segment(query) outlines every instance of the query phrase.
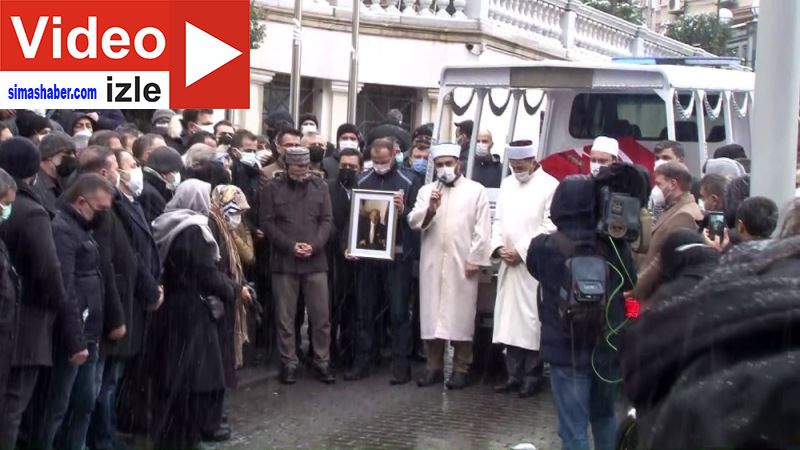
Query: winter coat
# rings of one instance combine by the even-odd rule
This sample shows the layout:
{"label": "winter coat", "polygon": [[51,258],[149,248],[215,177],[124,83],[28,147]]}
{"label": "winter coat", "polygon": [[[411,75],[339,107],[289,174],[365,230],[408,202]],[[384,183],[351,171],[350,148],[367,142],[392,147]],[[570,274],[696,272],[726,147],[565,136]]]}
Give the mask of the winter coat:
{"label": "winter coat", "polygon": [[718,267],[692,290],[659,302],[637,320],[624,334],[621,344],[625,394],[637,409],[639,448],[795,448],[800,440],[800,432],[796,426],[800,413],[797,385],[797,362],[800,357],[800,342],[793,331],[800,325],[800,236],[776,241],[758,241],[740,245],[738,249],[723,256]]}
{"label": "winter coat", "polygon": [[[495,157],[475,157],[472,175],[472,179],[487,188],[500,188],[503,178],[502,162],[493,158]],[[466,173],[466,161],[464,161],[464,170]]]}
{"label": "winter coat", "polygon": [[98,245],[93,237],[86,221],[69,204],[61,204],[52,223],[53,236],[61,268],[61,275],[66,295],[66,304],[59,314],[58,323],[61,338],[59,348],[62,357],[68,357],[86,348],[86,342],[99,342],[103,335],[104,307],[106,291],[101,267],[102,261]]}
{"label": "winter coat", "polygon": [[215,249],[203,236],[199,226],[190,226],[177,235],[171,245],[164,266],[165,303],[154,315],[154,323],[150,330],[154,333],[155,363],[159,369],[154,375],[157,388],[163,392],[207,392],[225,389],[225,382],[221,349],[217,326],[201,296],[216,296],[227,305],[233,304],[235,296],[233,283],[220,271],[215,262]]}
{"label": "winter coat", "polygon": [[[330,198],[326,183],[318,177],[310,175],[306,181],[299,183],[283,175],[279,175],[267,183],[261,194],[259,211],[260,215],[259,228],[263,230],[271,246],[270,273],[301,275],[328,271],[325,248],[332,228],[332,218]],[[294,253],[294,245],[299,242],[309,243],[314,252],[310,258],[297,258]]]}
{"label": "winter coat", "polygon": [[54,214],[57,206],[57,199],[61,196],[63,189],[60,181],[55,181],[46,173],[42,170],[40,170],[37,175],[36,183],[34,184],[33,188],[37,193],[42,201],[44,207],[50,212]]}
{"label": "winter coat", "polygon": [[4,397],[13,356],[15,335],[19,306],[19,290],[17,274],[12,264],[5,244],[0,239],[0,396],[0,412],[4,407]]}
{"label": "winter coat", "polygon": [[[418,179],[411,171],[392,164],[391,170],[383,175],[378,174],[374,169],[370,169],[360,176],[357,183],[357,189],[395,192],[402,191],[404,196],[404,212],[398,216],[397,221],[395,244],[397,251],[395,257],[395,261],[405,261],[413,257],[414,244],[413,233],[407,221],[408,214],[413,210],[420,185]],[[366,226],[367,236],[369,233],[369,222]],[[360,226],[360,231],[365,231]]]}
{"label": "winter coat", "polygon": [[144,187],[142,192],[138,199],[148,224],[152,224],[155,219],[163,213],[167,202],[172,198],[173,192],[166,188],[166,184],[162,179],[147,170],[144,170]]}
{"label": "winter coat", "polygon": [[57,311],[63,307],[65,300],[64,288],[60,275],[61,271],[56,252],[50,218],[39,197],[30,186],[17,178],[18,191],[11,218],[0,226],[0,235],[6,244],[12,262],[18,273],[20,280],[20,304],[13,367],[32,366],[52,366],[53,344],[53,329]]}

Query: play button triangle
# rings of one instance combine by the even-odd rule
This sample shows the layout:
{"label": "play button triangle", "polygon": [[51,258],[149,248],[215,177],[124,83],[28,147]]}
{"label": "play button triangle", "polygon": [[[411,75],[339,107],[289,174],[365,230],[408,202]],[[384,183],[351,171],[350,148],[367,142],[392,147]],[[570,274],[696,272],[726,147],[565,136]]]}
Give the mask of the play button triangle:
{"label": "play button triangle", "polygon": [[188,87],[242,54],[242,52],[201,29],[188,22],[185,22],[185,38],[186,76],[185,82]]}

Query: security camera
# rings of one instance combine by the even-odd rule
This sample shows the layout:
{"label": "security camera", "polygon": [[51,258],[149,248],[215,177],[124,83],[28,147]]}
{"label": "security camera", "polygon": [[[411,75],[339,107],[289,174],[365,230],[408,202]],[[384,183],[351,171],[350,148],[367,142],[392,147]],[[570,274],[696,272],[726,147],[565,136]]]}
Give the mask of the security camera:
{"label": "security camera", "polygon": [[480,56],[483,52],[484,50],[484,46],[481,42],[481,44],[476,44],[468,43],[464,45],[467,50],[467,51],[476,56]]}

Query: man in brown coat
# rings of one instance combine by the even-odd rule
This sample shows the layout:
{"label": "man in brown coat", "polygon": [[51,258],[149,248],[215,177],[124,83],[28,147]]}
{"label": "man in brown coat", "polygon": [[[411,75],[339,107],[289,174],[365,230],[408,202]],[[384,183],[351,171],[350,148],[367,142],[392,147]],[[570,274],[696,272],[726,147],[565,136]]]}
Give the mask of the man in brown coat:
{"label": "man in brown coat", "polygon": [[275,162],[261,169],[261,173],[259,179],[259,184],[262,189],[265,187],[268,181],[275,177],[275,173],[286,171],[285,157],[286,149],[300,146],[302,137],[300,131],[290,128],[283,128],[276,134],[276,148],[278,156]]}
{"label": "man in brown coat", "polygon": [[324,180],[309,173],[310,158],[308,148],[294,147],[285,150],[284,157],[286,172],[279,173],[267,183],[260,196],[260,227],[268,237],[271,249],[270,270],[272,274],[272,290],[275,303],[279,353],[282,362],[281,381],[286,384],[293,384],[296,380],[296,370],[299,363],[296,352],[295,321],[301,287],[309,317],[316,377],[323,382],[332,384],[335,380],[329,368],[330,330],[330,319],[328,297],[326,246],[332,229],[332,211],[328,188]]}
{"label": "man in brown coat", "polygon": [[646,302],[659,286],[661,277],[661,264],[659,256],[665,240],[673,232],[681,228],[694,230],[698,230],[698,223],[703,217],[695,198],[691,193],[692,177],[687,168],[679,162],[669,162],[661,165],[656,169],[656,183],[663,193],[665,200],[665,209],[658,221],[653,228],[652,237],[648,251],[641,263],[638,275],[638,280],[633,292],[633,297]]}

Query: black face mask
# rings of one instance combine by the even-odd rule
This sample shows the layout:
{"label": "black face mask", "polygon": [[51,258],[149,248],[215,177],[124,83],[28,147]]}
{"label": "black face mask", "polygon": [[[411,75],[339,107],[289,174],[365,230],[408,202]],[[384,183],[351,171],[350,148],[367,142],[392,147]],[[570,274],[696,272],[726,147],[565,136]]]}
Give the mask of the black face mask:
{"label": "black face mask", "polygon": [[355,169],[345,168],[340,168],[338,175],[338,181],[344,186],[348,188],[354,186],[356,182],[356,177],[357,175]]}
{"label": "black face mask", "polygon": [[59,177],[63,178],[67,178],[79,168],[79,163],[77,159],[71,156],[64,156],[61,163],[56,167],[56,171]]}
{"label": "black face mask", "polygon": [[226,145],[230,146],[231,145],[233,140],[233,136],[227,133],[224,133],[217,137],[218,146],[219,145]]}
{"label": "black face mask", "polygon": [[324,153],[325,149],[321,147],[315,147],[317,146],[313,147],[309,147],[309,153],[310,161],[313,163],[318,163],[322,161],[324,157]]}
{"label": "black face mask", "polygon": [[105,211],[96,211],[95,209],[93,218],[87,222],[88,229],[94,230],[98,228],[101,224],[106,216],[107,212]]}

